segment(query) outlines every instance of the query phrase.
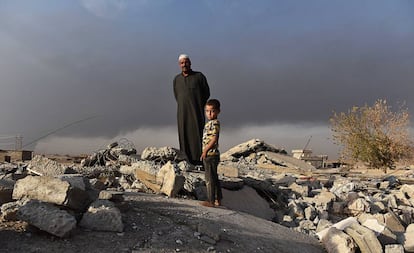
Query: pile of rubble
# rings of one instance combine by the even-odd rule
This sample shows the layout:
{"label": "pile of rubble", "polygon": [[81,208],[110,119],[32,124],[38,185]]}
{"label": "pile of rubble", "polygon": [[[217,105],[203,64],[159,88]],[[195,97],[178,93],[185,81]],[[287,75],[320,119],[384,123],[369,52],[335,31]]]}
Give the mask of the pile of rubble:
{"label": "pile of rubble", "polygon": [[[265,200],[273,213],[269,219],[285,226],[317,238],[321,240],[328,252],[405,252],[414,252],[414,232],[414,185],[400,183],[398,178],[392,176],[382,179],[363,181],[359,178],[344,177],[339,174],[322,177],[314,167],[302,161],[289,156],[283,149],[279,149],[260,140],[254,139],[234,147],[221,155],[221,160],[218,170],[224,191],[241,194],[247,199],[247,189],[254,189],[257,197]],[[26,164],[0,166],[0,194],[1,216],[4,220],[20,219],[59,237],[68,236],[77,225],[93,230],[112,231],[122,232],[123,226],[119,206],[122,201],[122,193],[129,191],[149,192],[174,197],[183,197],[201,200],[206,199],[204,175],[185,160],[185,156],[179,150],[169,147],[156,148],[152,147],[146,148],[139,158],[133,148],[112,144],[108,148],[83,160],[81,164],[63,165],[37,155],[33,160]],[[226,194],[222,202],[225,206]],[[284,170],[290,172],[280,173]]]}

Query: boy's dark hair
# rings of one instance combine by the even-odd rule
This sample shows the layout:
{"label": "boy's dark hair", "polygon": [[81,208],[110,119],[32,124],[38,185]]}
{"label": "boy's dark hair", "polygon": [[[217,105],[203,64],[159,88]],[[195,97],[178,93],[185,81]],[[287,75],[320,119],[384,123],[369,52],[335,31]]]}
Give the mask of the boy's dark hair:
{"label": "boy's dark hair", "polygon": [[215,99],[209,99],[206,103],[206,105],[212,106],[215,109],[220,111],[220,104],[219,100]]}

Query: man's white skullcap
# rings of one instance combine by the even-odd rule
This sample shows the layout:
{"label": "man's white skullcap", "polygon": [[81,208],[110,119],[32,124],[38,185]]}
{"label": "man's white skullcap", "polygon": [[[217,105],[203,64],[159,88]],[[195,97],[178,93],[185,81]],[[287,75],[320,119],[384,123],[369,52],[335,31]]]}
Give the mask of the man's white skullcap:
{"label": "man's white skullcap", "polygon": [[178,58],[179,62],[181,59],[190,59],[188,55],[186,54],[180,54]]}

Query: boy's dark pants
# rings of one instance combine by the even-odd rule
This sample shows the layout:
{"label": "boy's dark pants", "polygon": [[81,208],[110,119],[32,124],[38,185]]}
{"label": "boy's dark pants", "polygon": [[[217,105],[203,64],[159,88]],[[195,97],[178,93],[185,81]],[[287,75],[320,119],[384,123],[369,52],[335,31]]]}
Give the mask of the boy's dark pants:
{"label": "boy's dark pants", "polygon": [[205,171],[205,178],[206,182],[207,192],[208,201],[212,203],[216,200],[221,200],[222,198],[222,193],[219,180],[218,178],[217,169],[219,162],[219,156],[217,155],[215,156],[207,156],[203,161],[203,163]]}

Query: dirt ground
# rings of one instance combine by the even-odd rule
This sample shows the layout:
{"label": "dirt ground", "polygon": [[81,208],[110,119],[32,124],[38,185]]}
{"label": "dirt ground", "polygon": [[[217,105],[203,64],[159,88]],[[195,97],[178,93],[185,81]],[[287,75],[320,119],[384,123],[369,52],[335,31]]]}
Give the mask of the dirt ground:
{"label": "dirt ground", "polygon": [[[138,193],[130,193],[125,195],[125,201],[119,206],[123,215],[123,222],[125,226],[123,233],[88,231],[78,227],[70,237],[61,239],[38,230],[22,222],[0,222],[0,252],[15,252],[36,253],[57,252],[61,253],[84,252],[92,253],[115,252],[206,252],[297,252],[309,253],[325,252],[318,240],[263,219],[222,207],[218,208],[209,208],[199,205],[198,201],[185,199],[169,198],[157,195]],[[210,239],[218,236],[216,243]],[[209,229],[201,229],[200,225]],[[205,239],[207,234],[209,238]]]}

